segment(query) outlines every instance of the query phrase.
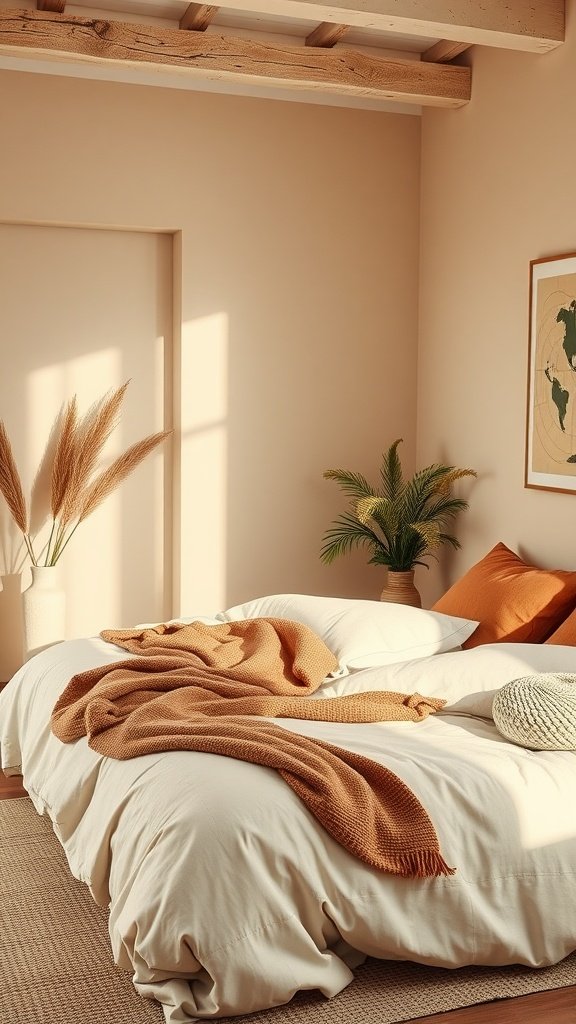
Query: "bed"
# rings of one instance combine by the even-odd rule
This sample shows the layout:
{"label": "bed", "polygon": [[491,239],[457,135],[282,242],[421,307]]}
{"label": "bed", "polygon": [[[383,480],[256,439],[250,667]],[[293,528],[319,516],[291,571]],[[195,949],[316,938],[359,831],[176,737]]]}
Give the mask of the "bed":
{"label": "bed", "polygon": [[98,637],[68,641],[39,653],[16,674],[0,696],[0,749],[5,773],[20,772],[37,812],[49,816],[74,876],[86,883],[98,905],[109,907],[110,940],[117,965],[131,972],[138,993],[161,1002],[167,1024],[185,1024],[196,1019],[240,1015],[287,1003],[298,990],[317,989],[330,998],[353,981],[355,968],[368,956],[440,966],[524,964],[535,968],[555,963],[576,949],[576,923],[573,911],[576,887],[576,755],[573,750],[534,751],[505,740],[490,717],[495,692],[512,680],[539,672],[576,672],[576,647],[506,642],[461,649],[478,624],[471,619],[371,602],[278,595],[207,617],[195,616],[179,621],[212,623],[269,615],[308,622],[336,654],[338,665],[307,700],[379,691],[440,697],[446,706],[423,720],[362,723],[276,719],[281,729],[330,743],[386,766],[408,786],[433,821],[442,853],[455,874],[412,879],[373,869],[334,840],[274,769],[224,756],[186,750],[158,752],[121,761],[100,755],[84,738],[64,744],[50,730],[52,709],[71,678],[95,667],[125,661],[127,651]]}

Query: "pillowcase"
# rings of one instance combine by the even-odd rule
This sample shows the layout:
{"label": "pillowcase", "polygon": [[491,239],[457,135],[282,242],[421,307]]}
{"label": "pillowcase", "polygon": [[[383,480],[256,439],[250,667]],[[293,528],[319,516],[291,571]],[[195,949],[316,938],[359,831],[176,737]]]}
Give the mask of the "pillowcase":
{"label": "pillowcase", "polygon": [[538,644],[504,643],[490,644],[463,651],[446,653],[414,661],[371,668],[345,677],[324,682],[308,699],[343,696],[349,694],[387,690],[404,694],[419,693],[423,696],[435,696],[448,701],[444,711],[492,717],[492,703],[497,692],[507,684],[522,677],[542,673],[576,673],[576,648]]}
{"label": "pillowcase", "polygon": [[432,655],[459,647],[471,634],[477,625],[477,621],[403,605],[370,600],[362,600],[295,594],[280,594],[255,599],[222,612],[219,617],[223,621],[262,617],[289,619],[306,624],[319,636],[338,659],[341,672]]}
{"label": "pillowcase", "polygon": [[482,560],[477,563],[433,605],[433,610],[447,614],[479,620],[478,630],[461,646],[468,648],[487,643],[504,641],[537,643],[545,640],[576,604],[576,572],[540,569],[527,563],[502,543],[498,543]]}
{"label": "pillowcase", "polygon": [[568,616],[558,627],[552,635],[547,638],[545,644],[552,644],[569,645],[576,646],[576,608]]}

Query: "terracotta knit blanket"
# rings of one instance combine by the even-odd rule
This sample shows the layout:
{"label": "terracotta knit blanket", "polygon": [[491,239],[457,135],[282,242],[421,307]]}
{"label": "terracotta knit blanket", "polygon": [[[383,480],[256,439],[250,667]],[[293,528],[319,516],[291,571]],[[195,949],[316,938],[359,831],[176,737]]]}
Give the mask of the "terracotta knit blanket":
{"label": "terracotta knit blanket", "polygon": [[86,735],[90,746],[105,756],[121,759],[162,751],[186,749],[229,756],[276,769],[335,840],[371,866],[400,875],[421,877],[453,873],[441,856],[434,826],[412,791],[390,770],[358,754],[244,716],[262,716],[342,722],[419,721],[443,706],[443,700],[388,692],[373,692],[328,699],[308,698],[338,662],[322,641],[308,626],[287,620],[262,618],[219,624],[164,624],[139,630],[103,631],[101,637],[140,656],[88,670],[73,677],[52,711],[52,732],[65,743]]}

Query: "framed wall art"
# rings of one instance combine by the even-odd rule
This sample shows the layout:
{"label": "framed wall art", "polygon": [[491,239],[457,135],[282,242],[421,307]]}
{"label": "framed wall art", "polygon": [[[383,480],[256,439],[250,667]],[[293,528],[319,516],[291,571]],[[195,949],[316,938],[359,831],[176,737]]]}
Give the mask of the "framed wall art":
{"label": "framed wall art", "polygon": [[525,477],[525,487],[576,493],[576,253],[530,261],[529,345]]}

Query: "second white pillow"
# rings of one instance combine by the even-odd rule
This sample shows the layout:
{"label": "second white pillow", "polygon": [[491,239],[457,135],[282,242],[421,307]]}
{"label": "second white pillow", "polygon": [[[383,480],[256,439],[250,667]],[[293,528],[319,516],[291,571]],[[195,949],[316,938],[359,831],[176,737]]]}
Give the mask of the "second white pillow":
{"label": "second white pillow", "polygon": [[476,621],[403,605],[368,600],[295,594],[278,594],[255,599],[228,609],[217,616],[222,622],[261,617],[288,619],[306,624],[319,636],[338,659],[340,670],[348,671],[420,658],[458,648],[474,631],[478,625]]}

